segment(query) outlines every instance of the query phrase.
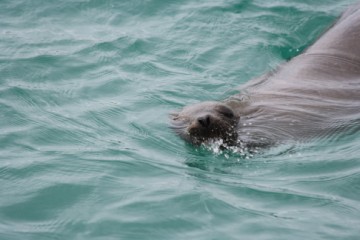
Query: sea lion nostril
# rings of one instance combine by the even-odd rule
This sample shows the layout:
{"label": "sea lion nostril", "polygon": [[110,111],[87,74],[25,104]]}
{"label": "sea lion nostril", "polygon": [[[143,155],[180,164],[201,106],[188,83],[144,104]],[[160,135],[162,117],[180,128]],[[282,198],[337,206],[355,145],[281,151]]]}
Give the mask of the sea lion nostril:
{"label": "sea lion nostril", "polygon": [[206,116],[199,117],[197,120],[200,124],[201,126],[205,128],[209,127],[209,126],[211,123],[211,119],[210,115],[206,115]]}

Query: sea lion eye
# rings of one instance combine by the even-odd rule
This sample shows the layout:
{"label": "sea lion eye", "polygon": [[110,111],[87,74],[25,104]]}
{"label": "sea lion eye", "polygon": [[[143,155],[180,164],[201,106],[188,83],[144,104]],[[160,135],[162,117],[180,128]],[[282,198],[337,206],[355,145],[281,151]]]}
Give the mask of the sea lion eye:
{"label": "sea lion eye", "polygon": [[225,117],[229,118],[233,118],[234,116],[234,114],[230,112],[222,112],[221,115],[222,113]]}
{"label": "sea lion eye", "polygon": [[222,107],[218,110],[219,112],[219,113],[228,118],[233,118],[234,116],[234,114],[232,110],[226,107]]}

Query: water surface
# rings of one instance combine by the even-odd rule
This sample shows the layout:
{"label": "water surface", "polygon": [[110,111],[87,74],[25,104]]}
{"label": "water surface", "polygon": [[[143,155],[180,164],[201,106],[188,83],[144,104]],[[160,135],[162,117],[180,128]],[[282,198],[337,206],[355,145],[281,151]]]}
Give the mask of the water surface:
{"label": "water surface", "polygon": [[206,100],[221,100],[235,93],[236,87],[294,57],[313,42],[353,0],[335,1],[274,0],[168,1],[69,1],[1,0],[0,8],[0,239],[266,239],[360,239],[360,132],[353,131],[295,146],[280,146],[267,152],[253,156],[197,149],[183,142],[168,127],[168,113],[186,105]]}

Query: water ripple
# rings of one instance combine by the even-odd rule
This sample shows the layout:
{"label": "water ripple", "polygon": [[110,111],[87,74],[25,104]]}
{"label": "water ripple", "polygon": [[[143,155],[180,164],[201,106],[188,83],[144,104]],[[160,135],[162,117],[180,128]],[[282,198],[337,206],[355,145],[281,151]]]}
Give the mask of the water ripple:
{"label": "water ripple", "polygon": [[[202,239],[248,239],[351,239],[358,237],[359,213],[359,133],[358,114],[354,112],[350,126],[337,129],[332,135],[305,143],[283,145],[262,153],[246,155],[226,151],[214,153],[214,149],[195,148],[179,139],[168,127],[168,114],[185,105],[206,100],[219,100],[232,94],[234,88],[250,79],[266,72],[300,53],[328,26],[351,0],[306,2],[292,1],[170,1],[72,1],[46,2],[5,0],[0,2],[0,187],[0,235],[5,239]],[[356,109],[356,103],[349,103],[349,108]]]}

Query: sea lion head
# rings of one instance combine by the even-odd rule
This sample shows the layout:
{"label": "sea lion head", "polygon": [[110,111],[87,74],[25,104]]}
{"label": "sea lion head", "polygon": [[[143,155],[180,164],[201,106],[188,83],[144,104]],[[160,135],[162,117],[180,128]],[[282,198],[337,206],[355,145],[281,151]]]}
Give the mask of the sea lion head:
{"label": "sea lion head", "polygon": [[195,145],[207,144],[213,141],[221,140],[224,145],[229,146],[235,145],[237,141],[237,130],[236,130],[239,119],[239,117],[231,107],[223,103],[217,102],[204,102],[184,107],[180,112],[171,114],[172,121],[171,122],[171,126],[180,137],[189,142]]}

